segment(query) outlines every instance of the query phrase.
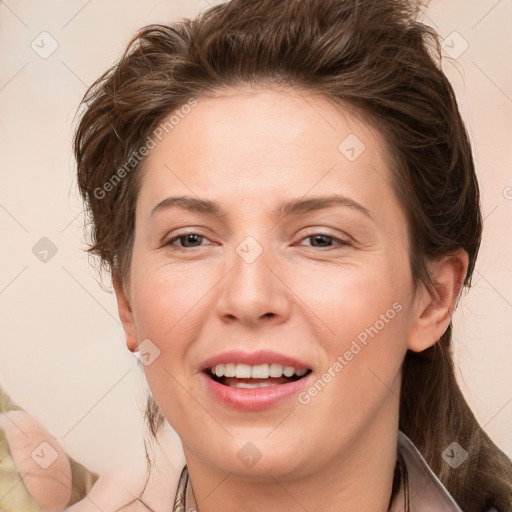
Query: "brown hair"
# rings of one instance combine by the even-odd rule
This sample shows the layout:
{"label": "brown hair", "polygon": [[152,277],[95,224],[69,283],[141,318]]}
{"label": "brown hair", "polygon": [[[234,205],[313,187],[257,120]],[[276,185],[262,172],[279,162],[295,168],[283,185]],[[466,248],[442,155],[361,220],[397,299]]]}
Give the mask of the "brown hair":
{"label": "brown hair", "polygon": [[[407,214],[409,234],[411,271],[415,282],[432,285],[426,266],[428,260],[462,247],[469,253],[469,265],[464,284],[469,289],[481,238],[482,223],[479,193],[470,144],[451,85],[442,71],[439,35],[418,20],[422,5],[401,0],[234,0],[208,9],[193,20],[184,19],[170,26],[151,25],[136,33],[122,58],[90,87],[83,100],[86,105],[73,142],[78,166],[78,183],[92,220],[91,252],[99,256],[102,264],[127,282],[134,231],[134,215],[142,160],[137,156],[160,122],[191,99],[226,86],[253,85],[267,87],[274,85],[290,86],[351,106],[378,125],[392,155],[393,187]],[[503,511],[512,509],[512,463],[481,428],[464,399],[455,378],[451,344],[452,324],[434,346],[421,353],[408,352],[404,360],[400,410],[400,429],[411,438],[445,486],[465,511],[481,511],[493,506]],[[455,440],[469,453],[467,461],[454,470],[442,460],[442,451]],[[150,395],[146,415],[154,436],[165,420]]]}

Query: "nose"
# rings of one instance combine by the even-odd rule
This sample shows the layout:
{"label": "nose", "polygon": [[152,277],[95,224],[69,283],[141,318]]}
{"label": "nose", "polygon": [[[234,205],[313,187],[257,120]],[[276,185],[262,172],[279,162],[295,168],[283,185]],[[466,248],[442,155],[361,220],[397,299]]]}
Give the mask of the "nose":
{"label": "nose", "polygon": [[236,249],[231,260],[231,265],[223,281],[217,307],[217,313],[224,322],[233,322],[237,321],[246,326],[254,327],[264,322],[282,323],[288,318],[291,307],[291,294],[279,269],[283,267],[279,263],[277,256],[268,245],[264,246],[249,236],[247,243],[241,243]]}

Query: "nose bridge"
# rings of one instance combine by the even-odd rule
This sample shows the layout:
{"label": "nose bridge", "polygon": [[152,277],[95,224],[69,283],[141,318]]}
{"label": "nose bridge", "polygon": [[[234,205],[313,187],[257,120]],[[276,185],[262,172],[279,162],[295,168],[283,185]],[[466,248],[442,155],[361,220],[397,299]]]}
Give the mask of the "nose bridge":
{"label": "nose bridge", "polygon": [[223,292],[219,302],[220,314],[224,316],[236,317],[245,322],[253,322],[270,314],[274,315],[283,315],[285,311],[286,300],[283,283],[275,276],[276,260],[276,254],[272,252],[271,236],[266,234],[266,230],[261,230],[259,234],[246,236],[235,248],[229,271],[223,286]]}

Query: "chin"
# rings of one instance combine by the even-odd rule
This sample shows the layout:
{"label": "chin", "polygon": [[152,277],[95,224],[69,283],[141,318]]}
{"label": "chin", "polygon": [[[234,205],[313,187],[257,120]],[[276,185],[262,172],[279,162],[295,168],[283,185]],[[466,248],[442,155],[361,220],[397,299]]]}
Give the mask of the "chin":
{"label": "chin", "polygon": [[314,458],[318,460],[319,453],[308,453],[301,442],[302,436],[296,433],[286,436],[289,442],[283,442],[282,438],[273,440],[272,436],[265,438],[269,432],[267,428],[264,435],[256,436],[252,435],[248,432],[246,436],[241,436],[234,439],[226,446],[217,445],[216,453],[202,454],[201,459],[209,465],[217,467],[221,472],[236,474],[241,478],[253,481],[267,481],[273,477],[282,480],[292,480],[307,476],[315,464]]}

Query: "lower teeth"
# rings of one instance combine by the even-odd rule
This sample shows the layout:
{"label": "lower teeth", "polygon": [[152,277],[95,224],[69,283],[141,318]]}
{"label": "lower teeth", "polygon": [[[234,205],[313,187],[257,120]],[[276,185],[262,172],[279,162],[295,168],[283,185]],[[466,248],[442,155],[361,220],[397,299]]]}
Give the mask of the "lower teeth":
{"label": "lower teeth", "polygon": [[228,387],[244,388],[249,389],[255,388],[268,387],[276,384],[274,384],[266,382],[257,383],[253,384],[242,382],[238,382],[240,383],[236,383],[233,385]]}

